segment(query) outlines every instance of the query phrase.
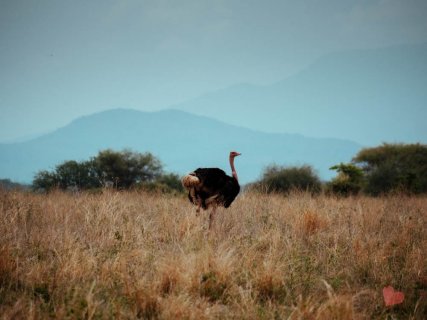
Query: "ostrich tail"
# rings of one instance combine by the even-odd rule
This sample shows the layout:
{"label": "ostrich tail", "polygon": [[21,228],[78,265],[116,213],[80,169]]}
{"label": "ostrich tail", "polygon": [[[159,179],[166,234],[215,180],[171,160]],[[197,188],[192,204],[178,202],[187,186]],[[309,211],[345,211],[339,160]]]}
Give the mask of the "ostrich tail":
{"label": "ostrich tail", "polygon": [[183,186],[188,189],[197,186],[200,182],[199,178],[193,173],[191,173],[184,176],[181,181]]}

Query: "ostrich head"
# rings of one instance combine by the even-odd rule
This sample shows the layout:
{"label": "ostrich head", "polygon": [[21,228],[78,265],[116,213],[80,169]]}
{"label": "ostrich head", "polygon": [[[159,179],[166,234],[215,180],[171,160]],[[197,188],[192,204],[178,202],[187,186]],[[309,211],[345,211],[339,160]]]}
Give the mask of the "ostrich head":
{"label": "ostrich head", "polygon": [[235,151],[231,151],[230,154],[230,158],[235,158],[233,157],[239,156],[242,154]]}
{"label": "ostrich head", "polygon": [[230,154],[229,158],[230,162],[231,172],[232,170],[232,175],[238,182],[238,177],[235,168],[234,163],[234,159],[237,155],[238,156],[242,154],[234,151],[231,151]]}

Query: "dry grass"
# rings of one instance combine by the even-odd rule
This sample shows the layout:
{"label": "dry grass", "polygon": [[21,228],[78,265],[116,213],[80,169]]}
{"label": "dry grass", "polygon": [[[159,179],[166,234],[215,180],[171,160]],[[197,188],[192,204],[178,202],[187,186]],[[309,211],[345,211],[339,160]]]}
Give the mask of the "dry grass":
{"label": "dry grass", "polygon": [[[241,195],[229,210],[219,210],[212,232],[207,231],[207,214],[196,217],[193,207],[184,198],[142,193],[104,191],[100,194],[73,195],[59,192],[45,195],[5,192],[0,193],[0,314],[2,319],[126,319],[130,318],[187,319],[319,319],[424,318],[426,311],[427,272],[426,268],[427,228],[427,197],[354,198],[340,199],[322,196],[315,197],[302,193],[286,197],[251,193]],[[389,308],[384,306],[380,290],[389,284],[405,293],[405,303]]]}

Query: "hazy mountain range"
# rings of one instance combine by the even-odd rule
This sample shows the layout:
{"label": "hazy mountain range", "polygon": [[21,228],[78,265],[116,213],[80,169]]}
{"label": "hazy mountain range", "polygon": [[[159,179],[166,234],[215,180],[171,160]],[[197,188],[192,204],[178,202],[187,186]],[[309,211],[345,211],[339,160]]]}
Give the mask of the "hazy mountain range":
{"label": "hazy mountain range", "polygon": [[151,113],[124,109],[115,109],[79,118],[68,125],[53,132],[25,142],[10,144],[0,144],[0,178],[8,178],[20,182],[31,182],[35,173],[40,170],[51,170],[58,164],[66,160],[86,160],[95,155],[99,150],[110,148],[117,150],[128,148],[140,152],[151,152],[163,162],[166,170],[182,174],[199,167],[220,167],[229,172],[228,156],[229,150],[237,150],[243,155],[236,159],[236,166],[242,183],[253,181],[259,177],[264,167],[272,163],[292,165],[310,164],[315,168],[323,179],[329,179],[334,173],[327,168],[342,161],[349,161],[362,147],[355,142],[338,139],[315,139],[296,134],[278,134],[266,133],[232,125],[205,117],[198,116],[177,110],[168,110]]}
{"label": "hazy mountain range", "polygon": [[227,156],[232,148],[244,154],[235,161],[243,183],[257,179],[265,166],[273,163],[293,165],[312,164],[323,179],[328,179],[335,173],[328,170],[330,166],[341,161],[349,161],[363,146],[374,146],[384,142],[427,142],[427,44],[399,46],[380,49],[342,52],[331,54],[318,60],[304,70],[280,82],[267,86],[242,84],[204,95],[196,99],[175,106],[171,109],[151,113],[121,109],[112,110],[76,119],[68,125],[53,132],[10,144],[0,144],[0,178],[8,178],[20,182],[30,182],[37,171],[51,168],[65,160],[87,160],[101,149],[110,148],[117,150],[128,148],[141,152],[152,152],[162,160],[166,170],[182,174],[200,166],[213,166],[228,169]]}
{"label": "hazy mountain range", "polygon": [[178,109],[215,118],[229,123],[267,132],[276,132],[297,133],[314,137],[338,137],[355,141],[370,146],[376,145],[382,142],[427,142],[427,44],[389,47],[380,49],[342,52],[331,54],[319,59],[302,71],[280,82],[267,86],[260,86],[244,84],[213,92],[174,107]]}

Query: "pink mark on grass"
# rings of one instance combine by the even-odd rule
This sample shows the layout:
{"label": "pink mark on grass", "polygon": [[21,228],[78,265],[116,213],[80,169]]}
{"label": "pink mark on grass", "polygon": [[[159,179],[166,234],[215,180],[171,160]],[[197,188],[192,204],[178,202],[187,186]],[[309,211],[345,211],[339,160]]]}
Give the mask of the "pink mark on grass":
{"label": "pink mark on grass", "polygon": [[388,286],[383,288],[383,293],[384,301],[386,306],[392,306],[397,304],[401,304],[404,300],[404,293],[399,291],[395,291],[393,287],[392,286]]}

